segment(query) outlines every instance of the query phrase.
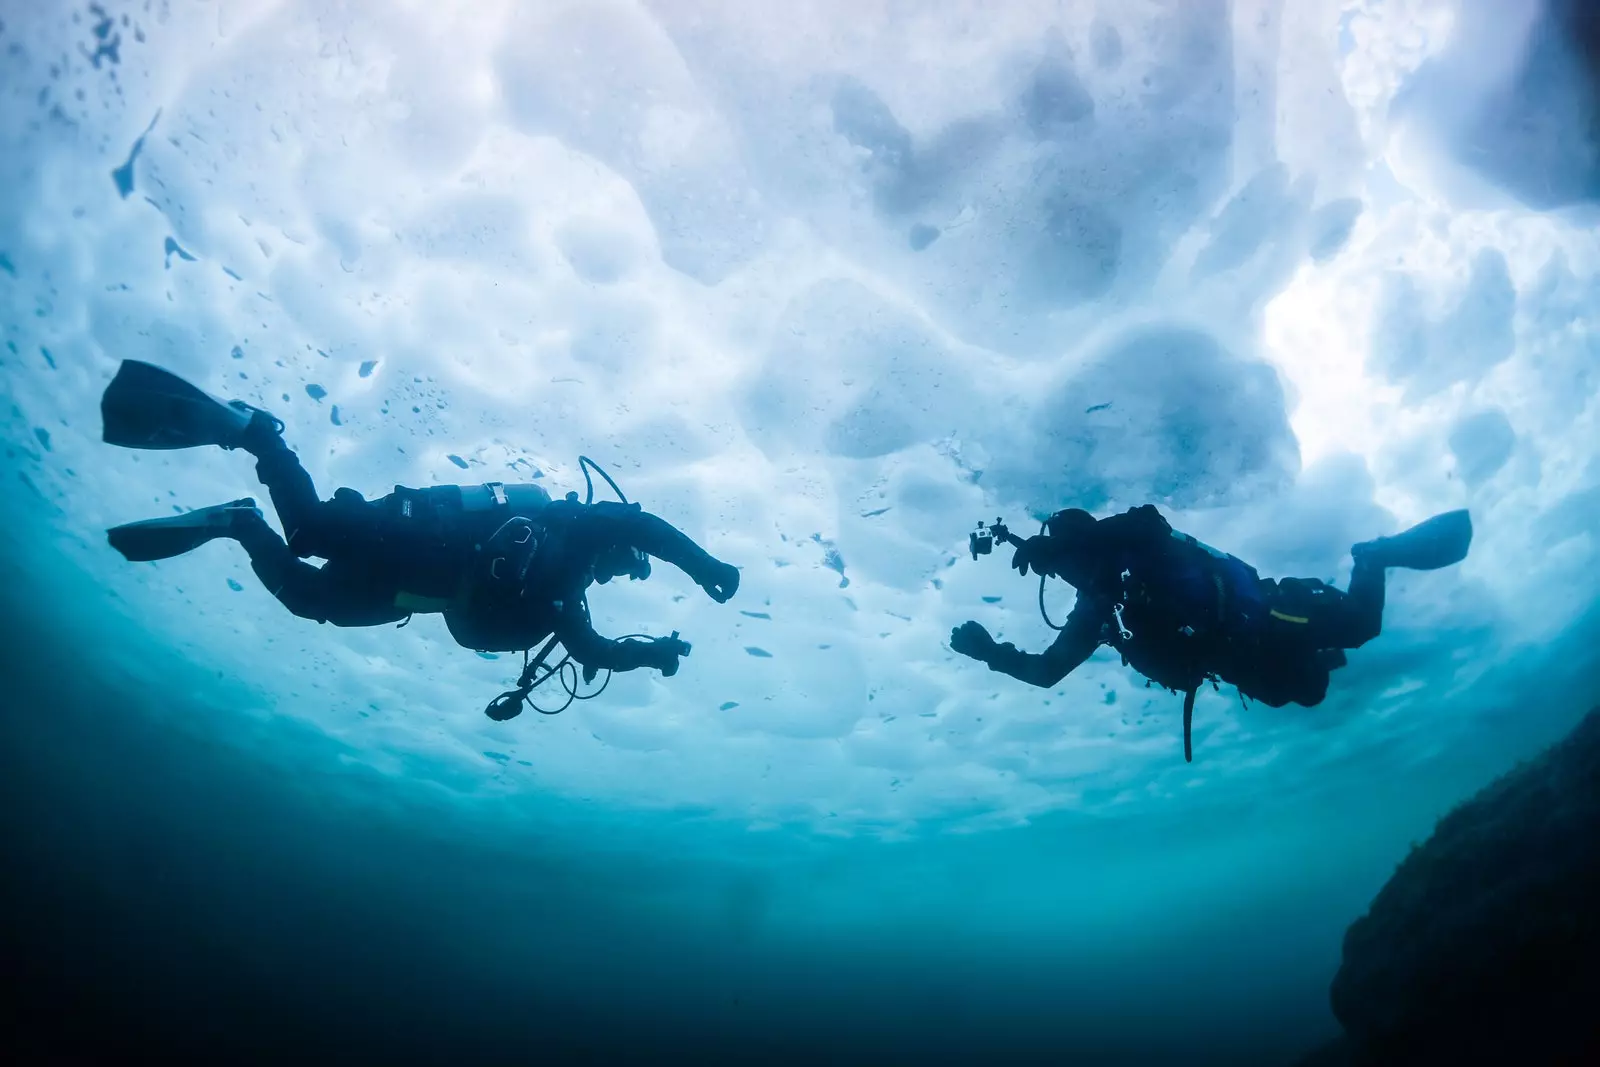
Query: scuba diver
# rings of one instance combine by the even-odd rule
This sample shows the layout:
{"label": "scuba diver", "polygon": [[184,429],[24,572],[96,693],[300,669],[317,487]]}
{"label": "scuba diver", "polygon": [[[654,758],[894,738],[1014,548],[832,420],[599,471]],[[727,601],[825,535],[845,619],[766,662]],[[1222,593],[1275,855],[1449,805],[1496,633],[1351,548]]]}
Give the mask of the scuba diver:
{"label": "scuba diver", "polygon": [[[739,569],[715,558],[672,525],[628,502],[614,482],[585,456],[579,460],[600,472],[622,501],[593,502],[593,483],[585,466],[590,500],[580,503],[575,492],[558,501],[537,485],[496,483],[405,488],[373,501],[346,487],[322,502],[302,465],[283,439],[284,424],[267,412],[236,400],[226,404],[157,366],[131,360],[123,362],[101,399],[105,442],[134,449],[179,449],[211,445],[250,453],[287,536],[275,532],[251,498],[109,529],[109,543],[131,562],[174,558],[218,537],[242,544],[261,583],[296,616],[341,626],[370,626],[406,620],[415,612],[441,613],[453,638],[465,648],[486,652],[524,651],[525,666],[518,688],[500,696],[486,711],[499,721],[520,713],[530,691],[559,671],[570,700],[576,697],[574,660],[589,683],[598,672],[653,668],[670,677],[691,647],[678,637],[605,639],[591,625],[586,596],[589,583],[650,576],[650,555],[677,566],[721,604],[739,588]],[[535,678],[557,642],[568,656]],[[528,652],[543,640],[545,646],[530,661]],[[313,567],[304,557],[320,557],[327,563]]]}
{"label": "scuba diver", "polygon": [[1080,508],[1060,511],[1046,520],[1043,533],[1022,540],[998,521],[987,528],[980,522],[968,540],[973,557],[991,552],[996,541],[1016,546],[1012,566],[1025,577],[1030,568],[1040,576],[1040,610],[1045,576],[1061,577],[1077,589],[1077,603],[1062,626],[1045,621],[1060,634],[1043,654],[1030,654],[997,642],[979,622],[967,621],[951,631],[951,650],[987,664],[989,668],[1040,687],[1053,687],[1106,643],[1119,652],[1124,663],[1164,688],[1183,693],[1185,760],[1192,760],[1191,727],[1195,695],[1202,682],[1224,680],[1245,696],[1275,708],[1292,702],[1313,707],[1325,698],[1332,670],[1346,665],[1344,650],[1359,647],[1381,633],[1387,568],[1434,570],[1465,559],[1473,533],[1466,510],[1442,513],[1406,531],[1353,546],[1354,567],[1347,592],[1312,578],[1263,579],[1246,563],[1175,530],[1152,504],[1099,520]]}

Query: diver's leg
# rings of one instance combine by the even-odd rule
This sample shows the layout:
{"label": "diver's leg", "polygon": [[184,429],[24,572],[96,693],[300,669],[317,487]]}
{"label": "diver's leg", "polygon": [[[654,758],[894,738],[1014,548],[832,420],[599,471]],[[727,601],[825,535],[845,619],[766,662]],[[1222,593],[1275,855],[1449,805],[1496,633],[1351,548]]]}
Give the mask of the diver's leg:
{"label": "diver's leg", "polygon": [[1384,568],[1358,560],[1347,592],[1313,579],[1288,578],[1265,583],[1269,614],[1260,644],[1226,677],[1252,698],[1274,707],[1293,702],[1308,707],[1320,704],[1326,697],[1332,671],[1347,665],[1342,650],[1361,646],[1380,633],[1384,603]]}
{"label": "diver's leg", "polygon": [[297,616],[323,622],[328,618],[322,603],[325,599],[320,593],[320,570],[300,560],[280,535],[263,520],[237,532],[236,536],[250,557],[252,569],[267,590]]}
{"label": "diver's leg", "polygon": [[324,554],[318,551],[326,506],[319,498],[311,478],[284,441],[277,421],[263,412],[258,412],[243,435],[239,446],[255,457],[257,477],[268,490],[293,555],[299,557]]}
{"label": "diver's leg", "polygon": [[1348,590],[1341,604],[1346,642],[1327,646],[1339,648],[1355,648],[1378,636],[1381,631],[1386,592],[1386,572],[1383,566],[1367,561],[1358,561],[1353,569]]}
{"label": "diver's leg", "polygon": [[252,423],[240,446],[257,458],[257,476],[267,488],[293,554],[298,557],[318,556],[332,561],[339,557],[364,554],[383,546],[394,534],[389,510],[383,501],[367,501],[355,490],[340,487],[329,501],[319,499],[312,480],[293,451],[284,443],[276,420],[269,416]]}
{"label": "diver's leg", "polygon": [[235,535],[250,556],[252,568],[265,587],[296,616],[339,626],[368,626],[397,621],[408,613],[395,607],[393,592],[354,568],[334,561],[319,569],[299,559],[284,540],[262,519],[241,526]]}
{"label": "diver's leg", "polygon": [[1357,558],[1347,592],[1314,580],[1288,579],[1279,582],[1272,603],[1272,616],[1276,633],[1290,644],[1309,650],[1350,649],[1360,647],[1380,634],[1385,601],[1385,568],[1367,559]]}

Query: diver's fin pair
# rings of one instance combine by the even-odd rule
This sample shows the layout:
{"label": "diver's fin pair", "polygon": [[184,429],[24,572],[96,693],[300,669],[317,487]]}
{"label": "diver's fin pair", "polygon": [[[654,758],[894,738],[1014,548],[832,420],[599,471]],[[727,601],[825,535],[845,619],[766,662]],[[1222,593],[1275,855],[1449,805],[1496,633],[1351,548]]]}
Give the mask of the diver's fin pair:
{"label": "diver's fin pair", "polygon": [[236,536],[244,523],[265,521],[253,498],[244,498],[229,503],[198,509],[182,514],[130,523],[112,528],[107,532],[109,543],[129,561],[138,562],[161,560],[179,556],[219,537]]}
{"label": "diver's fin pair", "polygon": [[258,415],[275,425],[274,433],[282,428],[270,415],[240,401],[224,403],[181,378],[152,364],[125,359],[102,396],[103,441],[123,447],[152,450],[180,449],[210,445],[233,448],[246,444],[246,432]]}
{"label": "diver's fin pair", "polygon": [[1462,509],[1437,515],[1401,533],[1357,544],[1352,549],[1352,555],[1357,562],[1416,570],[1434,570],[1461,562],[1468,555],[1473,533],[1472,524],[1467,510]]}

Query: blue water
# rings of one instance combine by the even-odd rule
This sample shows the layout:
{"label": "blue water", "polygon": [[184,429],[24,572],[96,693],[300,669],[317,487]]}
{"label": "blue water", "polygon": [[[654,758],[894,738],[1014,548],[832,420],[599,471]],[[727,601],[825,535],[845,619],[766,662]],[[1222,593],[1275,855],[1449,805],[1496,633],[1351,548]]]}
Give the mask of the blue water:
{"label": "blue water", "polygon": [[[1250,2],[988,8],[682,3],[431,5],[0,2],[0,382],[7,468],[0,496],[0,761],[10,1036],[103,1058],[407,1061],[1287,1064],[1338,1033],[1326,999],[1344,930],[1445,810],[1567,729],[1596,699],[1600,252],[1596,156],[1574,135],[1593,110],[1557,6],[1463,5],[1451,36],[1403,6]],[[494,479],[582,491],[578,454],[598,457],[631,496],[742,569],[739,596],[718,606],[672,568],[592,594],[601,633],[681,631],[695,648],[673,679],[639,671],[557,717],[490,722],[480,709],[515,678],[516,656],[471,656],[428,615],[400,629],[341,630],[290,617],[227,542],[158,564],[128,565],[104,543],[106,527],[262,492],[238,453],[120,451],[100,442],[99,395],[123,358],[145,359],[276,413],[323,494]],[[1000,515],[1021,530],[1060,506],[1116,511],[1148,501],[1182,530],[1271,574],[1347,580],[1350,545],[1450,508],[1471,508],[1478,536],[1464,565],[1391,579],[1383,636],[1352,654],[1319,708],[1244,706],[1230,689],[1200,695],[1192,765],[1182,758],[1179,703],[1102,652],[1056,688],[1035,691],[948,651],[950,628],[969,618],[1033,651],[1048,643],[1034,581],[965,552],[967,531]],[[1483,42],[1521,35],[1537,65],[1483,61]],[[1053,582],[1044,606],[1059,621],[1073,593]],[[1482,149],[1516,144],[1528,167]]]}

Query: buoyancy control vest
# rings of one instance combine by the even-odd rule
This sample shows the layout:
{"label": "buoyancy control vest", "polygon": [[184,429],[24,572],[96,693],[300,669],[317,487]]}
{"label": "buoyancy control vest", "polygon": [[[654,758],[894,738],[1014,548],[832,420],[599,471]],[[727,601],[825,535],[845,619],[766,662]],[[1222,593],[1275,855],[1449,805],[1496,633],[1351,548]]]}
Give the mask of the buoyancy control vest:
{"label": "buoyancy control vest", "polygon": [[466,486],[452,485],[415,489],[399,486],[382,503],[387,512],[388,539],[407,559],[395,598],[396,606],[412,612],[445,612],[447,617],[493,595],[514,569],[523,574],[543,541],[541,517],[550,504],[550,496],[541,486],[525,484],[490,483]]}
{"label": "buoyancy control vest", "polygon": [[1235,556],[1216,549],[1175,529],[1167,541],[1159,543],[1156,551],[1143,553],[1141,558],[1128,560],[1119,575],[1118,605],[1119,610],[1118,645],[1143,637],[1156,641],[1177,640],[1207,644],[1250,632],[1267,613],[1257,570]]}
{"label": "buoyancy control vest", "polygon": [[1215,680],[1234,657],[1234,644],[1252,644],[1268,612],[1259,576],[1253,566],[1175,529],[1169,538],[1120,571],[1115,625],[1107,636],[1126,664],[1163,687],[1183,694],[1183,732],[1186,761],[1192,759],[1191,726],[1196,694],[1207,679]]}

